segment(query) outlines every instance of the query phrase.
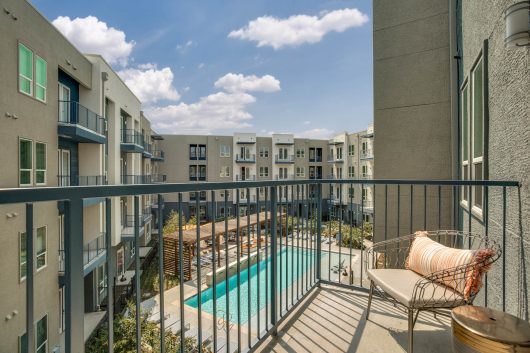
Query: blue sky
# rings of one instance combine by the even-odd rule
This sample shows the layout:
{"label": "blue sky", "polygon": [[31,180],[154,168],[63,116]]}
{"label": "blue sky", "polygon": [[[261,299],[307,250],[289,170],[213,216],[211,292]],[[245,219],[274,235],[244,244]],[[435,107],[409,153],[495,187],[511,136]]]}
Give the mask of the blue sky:
{"label": "blue sky", "polygon": [[143,101],[144,110],[160,132],[230,134],[237,131],[252,131],[262,135],[274,132],[290,132],[302,136],[327,138],[333,132],[362,130],[373,119],[372,98],[372,24],[371,1],[363,0],[326,1],[320,0],[226,0],[175,1],[165,0],[137,1],[91,1],[33,0],[33,4],[52,22],[60,16],[68,16],[53,23],[83,51],[100,51]]}

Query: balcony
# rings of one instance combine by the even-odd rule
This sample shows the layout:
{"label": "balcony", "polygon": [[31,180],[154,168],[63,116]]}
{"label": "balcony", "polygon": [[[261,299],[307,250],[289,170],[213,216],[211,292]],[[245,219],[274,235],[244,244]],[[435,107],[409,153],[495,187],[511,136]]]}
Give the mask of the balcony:
{"label": "balcony", "polygon": [[256,175],[247,175],[245,176],[237,174],[236,177],[236,181],[255,181],[256,179]]}
{"label": "balcony", "polygon": [[328,159],[328,163],[343,163],[344,161],[344,157],[342,156],[330,156]]}
{"label": "balcony", "polygon": [[275,180],[294,180],[294,174],[289,174],[287,175],[275,175]]}
{"label": "balcony", "polygon": [[[283,351],[370,352],[402,352],[407,345],[407,319],[401,310],[377,295],[372,303],[370,320],[366,319],[369,283],[363,261],[372,257],[362,245],[370,246],[372,239],[390,239],[412,233],[418,229],[458,229],[466,231],[476,216],[451,197],[471,188],[484,191],[484,220],[495,218],[495,226],[477,222],[472,223],[472,231],[477,234],[489,234],[490,239],[503,245],[501,259],[493,264],[490,274],[474,304],[517,312],[519,292],[507,290],[503,284],[509,282],[523,262],[510,263],[525,258],[524,247],[519,247],[524,232],[518,228],[519,216],[523,215],[518,195],[520,184],[514,181],[356,180],[361,186],[376,186],[373,192],[383,207],[376,205],[377,225],[375,234],[367,227],[360,228],[355,248],[337,242],[337,233],[327,231],[328,215],[324,215],[321,187],[327,187],[330,181],[296,181],[288,182],[255,182],[255,187],[263,187],[268,198],[260,197],[256,210],[262,206],[270,212],[255,213],[193,229],[177,228],[187,243],[172,249],[184,252],[183,265],[173,267],[188,271],[178,278],[178,286],[165,292],[164,307],[159,307],[160,297],[140,302],[143,309],[152,308],[150,320],[167,322],[166,330],[196,341],[198,352],[208,345],[215,351]],[[72,241],[64,256],[70,271],[63,281],[69,292],[66,317],[83,317],[85,292],[82,285],[86,248],[79,241],[83,239],[83,198],[137,196],[147,193],[175,195],[189,192],[234,191],[248,187],[244,182],[150,185],[147,190],[132,186],[11,189],[0,190],[0,205],[25,204],[26,212],[22,211],[20,217],[28,217],[27,232],[31,234],[40,209],[33,204],[68,199],[67,213],[72,221],[64,237]],[[451,345],[451,331],[448,319],[423,311],[419,314],[414,333],[415,352],[447,352]],[[69,335],[64,351],[73,352],[83,351],[84,320],[68,320],[65,335]],[[143,232],[145,207],[138,216],[124,216],[122,236],[126,241]],[[238,249],[228,248],[235,243],[224,238],[225,224],[232,231],[235,242],[245,245],[243,256],[238,258]],[[212,261],[212,248],[204,246],[205,240],[220,240],[216,251],[227,249],[217,261]],[[301,194],[279,193],[286,186],[307,190],[313,199]],[[333,223],[345,234],[348,223],[331,214]],[[226,303],[215,289],[228,291],[230,313],[222,310]],[[244,270],[249,263],[248,254],[251,259],[260,256],[255,272]],[[140,262],[132,264],[136,275],[133,283],[140,288]],[[25,284],[31,289],[37,274],[29,270]],[[37,289],[26,298],[29,308],[34,308]],[[353,180],[332,180],[333,187],[350,185]],[[302,212],[295,223],[284,212]],[[195,247],[198,254],[209,253],[194,260],[190,248]],[[187,276],[200,286],[184,286]],[[303,200],[303,208],[285,206]],[[111,224],[120,223],[120,219],[111,214]],[[181,288],[186,288],[186,298],[178,294]],[[114,303],[108,303],[107,311],[112,314]],[[467,241],[456,245],[468,250]],[[170,250],[164,242],[159,251]],[[29,332],[33,329],[31,322],[25,329]],[[169,251],[163,253],[166,260],[170,257]],[[249,287],[238,283],[256,283]],[[96,244],[91,250],[102,247]],[[27,245],[33,237],[27,237]]]}
{"label": "balcony", "polygon": [[93,143],[104,144],[106,141],[106,120],[99,115],[75,101],[59,101],[58,126],[58,134],[74,141],[84,143]]}
{"label": "balcony", "polygon": [[315,156],[313,157],[309,157],[309,162],[312,163],[318,163],[322,162],[322,156]]}
{"label": "balcony", "polygon": [[189,177],[189,181],[206,181],[206,175],[190,175]]}
{"label": "balcony", "polygon": [[167,180],[167,175],[163,174],[152,174],[151,177],[151,182],[154,183],[165,183]]}
{"label": "balcony", "polygon": [[311,180],[321,180],[322,178],[322,174],[315,174],[311,175],[310,173],[309,178]]}
{"label": "balcony", "polygon": [[94,269],[104,262],[106,255],[106,233],[102,232],[100,235],[83,246],[83,268],[85,275],[89,273]]}
{"label": "balcony", "polygon": [[122,151],[133,153],[143,153],[144,149],[144,143],[143,136],[140,132],[133,129],[121,129],[121,140],[120,147]]}
{"label": "balcony", "polygon": [[364,160],[372,159],[374,158],[373,154],[373,150],[372,149],[369,149],[365,150],[361,150],[361,154],[360,158]]}
{"label": "balcony", "polygon": [[150,175],[123,175],[122,173],[121,178],[121,184],[125,185],[144,184],[148,184],[152,183],[152,176]]}
{"label": "balcony", "polygon": [[256,161],[256,155],[254,154],[248,155],[244,155],[236,154],[236,162],[239,163],[255,163]]}
{"label": "balcony", "polygon": [[275,163],[280,164],[294,164],[295,162],[295,157],[294,155],[282,156],[276,155],[275,158]]}
{"label": "balcony", "polygon": [[78,175],[58,175],[58,186],[90,186],[105,185],[107,184],[107,180],[105,175],[80,176]]}
{"label": "balcony", "polygon": [[165,155],[164,151],[160,150],[153,150],[151,154],[151,160],[156,161],[164,161],[165,159]]}
{"label": "balcony", "polygon": [[150,143],[144,142],[143,145],[143,149],[142,153],[143,157],[148,158],[152,158],[152,146]]}
{"label": "balcony", "polygon": [[361,179],[366,180],[368,180],[373,179],[373,175],[370,173],[362,173],[361,175]]}

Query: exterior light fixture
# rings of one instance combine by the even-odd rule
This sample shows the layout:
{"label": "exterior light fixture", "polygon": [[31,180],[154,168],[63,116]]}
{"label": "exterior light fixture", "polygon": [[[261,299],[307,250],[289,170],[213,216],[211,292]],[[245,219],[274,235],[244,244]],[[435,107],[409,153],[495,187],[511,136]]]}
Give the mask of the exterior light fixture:
{"label": "exterior light fixture", "polygon": [[511,48],[525,46],[530,46],[530,0],[524,0],[526,1],[521,1],[508,7],[505,11],[505,21],[506,25],[505,42],[505,46]]}

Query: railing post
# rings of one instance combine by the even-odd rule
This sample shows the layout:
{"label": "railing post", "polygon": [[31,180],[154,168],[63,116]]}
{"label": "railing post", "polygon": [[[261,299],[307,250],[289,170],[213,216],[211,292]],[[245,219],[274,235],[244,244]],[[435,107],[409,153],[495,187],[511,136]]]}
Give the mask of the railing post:
{"label": "railing post", "polygon": [[113,333],[114,303],[113,290],[115,267],[114,261],[113,260],[111,234],[112,230],[111,217],[111,199],[106,197],[105,204],[105,218],[106,230],[105,239],[107,266],[106,264],[107,286],[107,304],[108,326],[108,353],[113,353],[113,340],[114,342]]}
{"label": "railing post", "polygon": [[34,252],[33,213],[33,204],[29,202],[26,206],[26,281],[26,323],[27,353],[35,351],[34,312],[34,258],[33,254]]}
{"label": "railing post", "polygon": [[65,335],[65,352],[84,352],[84,287],[83,264],[83,200],[79,197],[66,202],[66,209],[65,220],[67,224],[65,228],[66,232],[64,239],[65,247],[65,322],[66,326]]}
{"label": "railing post", "polygon": [[273,327],[272,335],[277,335],[277,330],[276,326],[277,322],[278,295],[277,290],[277,235],[277,202],[276,187],[272,185],[270,189],[271,215],[270,221],[271,225],[271,287],[270,291],[271,299],[271,323]]}
{"label": "railing post", "polygon": [[316,223],[317,229],[317,239],[316,270],[316,275],[318,283],[318,286],[320,286],[321,276],[321,229],[322,207],[322,184],[318,182],[317,191],[317,225]]}
{"label": "railing post", "polygon": [[[163,198],[160,193],[158,196],[158,235],[158,249],[159,261],[158,265],[159,275],[159,293],[160,329],[160,353],[165,353],[165,324],[164,293],[164,280],[164,271],[163,236]],[[182,261],[180,257],[178,261]]]}
{"label": "railing post", "polygon": [[135,194],[134,199],[134,244],[133,244],[135,251],[134,257],[135,269],[134,281],[135,289],[135,295],[136,313],[135,317],[136,321],[136,349],[137,353],[141,353],[141,317],[140,319],[141,312],[141,308],[140,277],[140,269],[139,246],[139,237],[140,221],[139,217],[140,213],[139,202],[139,196]]}

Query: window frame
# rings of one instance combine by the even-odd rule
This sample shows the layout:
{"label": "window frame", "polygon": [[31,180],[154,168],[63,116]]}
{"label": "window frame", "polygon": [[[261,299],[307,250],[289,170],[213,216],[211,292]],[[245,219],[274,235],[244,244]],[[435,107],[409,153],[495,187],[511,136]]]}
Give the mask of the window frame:
{"label": "window frame", "polygon": [[231,153],[231,150],[229,145],[221,144],[220,147],[220,157],[230,157]]}
{"label": "window frame", "polygon": [[354,179],[355,177],[355,166],[348,166],[348,176],[350,179]]}
{"label": "window frame", "polygon": [[[45,313],[40,319],[35,322],[35,331],[34,329],[35,335],[35,352],[37,353],[40,349],[44,347],[44,352],[48,352],[49,330],[49,326],[48,313]],[[44,318],[46,321],[46,338],[44,342],[39,346],[38,345],[38,325]]]}
{"label": "window frame", "polygon": [[[23,94],[30,97],[33,97],[34,91],[34,78],[35,74],[34,65],[34,57],[35,55],[33,50],[26,45],[21,42],[18,42],[17,49],[17,59],[18,57],[17,70],[18,75],[17,77],[18,81],[17,84],[19,93]],[[20,53],[20,49],[21,45],[23,47],[31,53],[31,78],[26,77],[21,73],[20,60],[21,58]],[[28,93],[21,89],[20,79],[21,77],[29,81],[30,92]]]}
{"label": "window frame", "polygon": [[[48,233],[47,225],[45,225],[35,229],[35,262],[36,272],[38,273],[43,270],[48,266],[48,236],[47,237]],[[37,252],[37,245],[38,233],[39,229],[43,229],[44,227],[45,231],[45,240],[44,245],[45,243],[45,249],[43,253],[39,254]],[[39,268],[38,262],[38,258],[43,255],[44,255],[44,263],[45,264],[40,267]]]}
{"label": "window frame", "polygon": [[[19,187],[29,186],[33,186],[34,168],[33,147],[33,140],[32,140],[25,138],[19,137],[18,142],[18,171]],[[31,148],[30,152],[30,156],[31,166],[28,170],[28,168],[22,168],[21,165],[21,142],[24,141],[29,142],[30,148]],[[26,184],[23,184],[21,178],[21,173],[22,171],[27,172],[29,172],[30,178],[30,182]]]}
{"label": "window frame", "polygon": [[[20,231],[19,233],[18,231],[19,247],[18,251],[19,257],[18,255],[19,261],[19,283],[23,283],[26,280],[28,271],[27,264],[28,266],[28,254],[27,247],[25,250],[26,254],[25,258],[25,262],[23,263],[21,258],[22,258],[21,253],[22,255],[22,247],[23,243],[25,245],[27,241],[27,235],[25,231]],[[25,273],[23,277],[22,273],[22,268],[23,264],[25,265]],[[25,235],[26,237],[24,241],[22,241],[22,236]]]}
{"label": "window frame", "polygon": [[[47,101],[47,61],[45,60],[40,56],[35,54],[34,57],[35,57],[34,62],[35,60],[35,81],[34,79],[35,85],[35,99],[44,103],[48,102]],[[44,64],[44,78],[45,82],[43,83],[46,85],[42,86],[42,85],[38,83],[37,72],[38,74],[37,67],[37,61],[41,60]],[[40,99],[37,95],[37,90],[38,86],[44,90],[44,99]]]}
{"label": "window frame", "polygon": [[[48,164],[47,163],[47,143],[38,141],[34,141],[35,156],[34,179],[35,185],[42,186],[47,185],[47,168]],[[43,145],[44,147],[44,169],[39,169],[37,168],[38,156],[37,149],[37,145]],[[38,173],[43,171],[44,175],[44,182],[42,183],[38,183],[37,180],[37,173]]]}
{"label": "window frame", "polygon": [[296,176],[299,177],[305,177],[305,167],[301,166],[297,166],[296,169]]}
{"label": "window frame", "polygon": [[305,148],[303,147],[298,147],[296,150],[296,158],[305,158]]}
{"label": "window frame", "polygon": [[348,148],[348,155],[350,156],[354,156],[355,154],[355,145],[351,144],[353,145],[349,145]]}
{"label": "window frame", "polygon": [[268,166],[260,166],[259,169],[259,176],[262,177],[269,177],[269,170]]}
{"label": "window frame", "polygon": [[262,158],[269,158],[269,148],[266,146],[260,146],[259,149],[259,157]]}

